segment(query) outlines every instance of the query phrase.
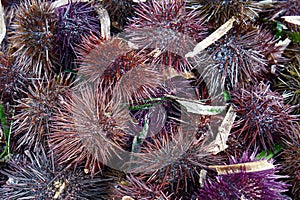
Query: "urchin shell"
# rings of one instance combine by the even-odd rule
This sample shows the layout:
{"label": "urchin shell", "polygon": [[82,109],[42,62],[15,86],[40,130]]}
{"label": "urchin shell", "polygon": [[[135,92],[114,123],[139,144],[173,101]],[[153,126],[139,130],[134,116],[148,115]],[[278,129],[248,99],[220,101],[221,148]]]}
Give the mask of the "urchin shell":
{"label": "urchin shell", "polygon": [[72,68],[76,67],[76,63],[75,60],[77,57],[75,50],[75,47],[81,43],[82,37],[86,37],[92,34],[97,34],[100,30],[100,22],[98,18],[97,13],[91,3],[76,1],[78,2],[74,2],[70,1],[70,2],[55,9],[56,19],[56,23],[57,23],[55,31],[56,41],[56,45],[57,53],[59,57],[60,61],[64,68]]}
{"label": "urchin shell", "polygon": [[16,61],[16,64],[26,73],[30,72],[40,77],[41,77],[43,72],[48,73],[48,74],[55,69],[54,65],[56,60],[53,49],[54,47],[54,40],[55,42],[54,33],[55,25],[53,15],[53,9],[52,4],[43,0],[25,0],[18,5],[15,9],[15,17],[10,28],[11,31],[8,33],[9,37],[9,41],[11,44],[11,52],[13,57]]}
{"label": "urchin shell", "polygon": [[8,167],[1,169],[1,174],[8,176],[8,179],[4,185],[1,185],[0,194],[3,199],[36,199],[40,200],[45,199],[85,199],[85,200],[93,198],[98,199],[105,199],[105,196],[109,187],[109,179],[105,179],[98,175],[92,178],[84,172],[84,170],[81,166],[74,170],[64,170],[56,165],[54,162],[53,157],[47,158],[44,151],[40,150],[39,152],[35,153],[26,152],[26,156],[16,156],[9,161]]}
{"label": "urchin shell", "polygon": [[292,115],[293,108],[289,105],[285,105],[283,98],[280,94],[271,90],[269,85],[267,85],[261,82],[259,85],[241,89],[231,92],[231,101],[234,107],[238,117],[233,126],[232,134],[236,135],[248,148],[252,148],[256,147],[260,149],[268,150],[273,149],[274,144],[282,144],[282,138],[288,138],[293,135],[293,131],[297,125],[297,116]]}
{"label": "urchin shell", "polygon": [[[247,172],[246,167],[242,167],[237,171],[232,173],[226,174],[218,175],[215,180],[210,179],[206,181],[203,188],[200,188],[196,194],[199,199],[214,199],[219,200],[242,199],[264,199],[268,200],[277,199],[283,200],[288,198],[281,193],[287,191],[288,184],[277,180],[285,177],[274,174],[278,172],[275,166],[266,169],[253,172]],[[255,161],[255,152],[251,155],[245,151],[241,159],[233,158],[231,159],[230,164],[239,164],[237,163],[245,164]],[[230,172],[230,167],[228,169]]]}

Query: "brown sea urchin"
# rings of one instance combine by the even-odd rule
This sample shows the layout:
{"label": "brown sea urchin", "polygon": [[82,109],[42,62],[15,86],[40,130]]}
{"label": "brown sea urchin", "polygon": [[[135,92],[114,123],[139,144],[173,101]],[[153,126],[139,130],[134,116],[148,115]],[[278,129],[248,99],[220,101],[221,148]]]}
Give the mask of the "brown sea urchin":
{"label": "brown sea urchin", "polygon": [[20,149],[21,146],[35,149],[43,143],[45,135],[49,134],[50,131],[49,126],[51,124],[50,119],[54,111],[60,108],[59,104],[64,95],[66,95],[68,88],[68,84],[70,81],[70,77],[61,75],[53,78],[49,80],[47,79],[32,79],[29,83],[28,90],[24,91],[20,89],[19,93],[23,93],[25,97],[17,101],[16,110],[16,115],[14,116],[13,129],[13,134],[15,138],[18,138],[18,145],[17,149]]}
{"label": "brown sea urchin", "polygon": [[12,23],[11,28],[11,32],[8,33],[11,46],[12,55],[16,60],[16,64],[19,65],[24,72],[31,72],[41,77],[43,72],[49,73],[54,70],[55,59],[56,60],[53,49],[54,47],[54,33],[55,25],[53,15],[53,8],[51,3],[44,0],[25,0],[18,5],[15,10],[15,17]]}
{"label": "brown sea urchin", "polygon": [[109,104],[104,103],[105,95],[100,93],[92,86],[87,86],[72,92],[63,102],[63,108],[60,112],[56,112],[52,118],[51,132],[49,135],[49,140],[51,151],[57,152],[58,164],[69,164],[67,167],[84,163],[86,169],[90,171],[92,175],[101,170],[102,166],[109,163],[111,157],[118,157],[118,150],[127,145],[125,130],[128,119],[128,114],[117,105],[113,103]]}

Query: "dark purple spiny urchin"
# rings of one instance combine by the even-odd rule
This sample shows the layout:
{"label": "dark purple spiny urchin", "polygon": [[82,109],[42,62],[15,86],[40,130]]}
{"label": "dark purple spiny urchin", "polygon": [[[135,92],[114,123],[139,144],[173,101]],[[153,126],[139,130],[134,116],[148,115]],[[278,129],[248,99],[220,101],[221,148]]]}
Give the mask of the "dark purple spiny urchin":
{"label": "dark purple spiny urchin", "polygon": [[280,174],[287,175],[289,176],[289,180],[288,178],[287,181],[291,186],[291,190],[290,190],[294,199],[299,199],[300,197],[300,161],[299,163],[300,157],[300,127],[297,128],[299,129],[295,129],[295,136],[293,137],[289,140],[285,141],[285,146],[283,150],[279,156],[278,163],[282,166],[280,170]]}
{"label": "dark purple spiny urchin", "polygon": [[270,86],[261,82],[259,85],[240,89],[231,92],[231,101],[238,116],[234,124],[232,132],[239,139],[249,148],[253,149],[255,147],[266,150],[273,149],[274,144],[282,144],[282,138],[288,138],[292,136],[293,130],[297,125],[297,116],[292,115],[293,107],[284,104],[283,98],[279,93],[271,91]]}
{"label": "dark purple spiny urchin", "polygon": [[49,125],[51,124],[50,119],[53,114],[54,110],[59,109],[60,102],[63,97],[68,91],[68,85],[70,82],[70,76],[65,76],[61,75],[50,79],[41,80],[37,79],[33,79],[29,81],[29,85],[27,90],[23,91],[21,88],[18,92],[23,94],[25,97],[17,101],[16,110],[16,115],[14,116],[13,129],[12,133],[15,138],[18,138],[17,141],[18,144],[17,149],[23,147],[28,149],[32,148],[35,150],[44,140],[45,135],[49,133]]}
{"label": "dark purple spiny urchin", "polygon": [[5,55],[5,54],[1,52],[0,59],[0,102],[1,100],[3,104],[10,103],[8,104],[12,105],[16,102],[13,102],[25,96],[18,92],[21,87],[24,91],[25,90],[27,81],[28,82],[25,77],[27,76],[19,70],[18,66],[14,65],[9,57]]}
{"label": "dark purple spiny urchin", "polygon": [[187,131],[183,132],[182,130],[176,131],[177,127],[171,124],[170,127],[165,127],[161,132],[156,134],[143,143],[140,148],[141,152],[133,156],[133,159],[128,162],[130,168],[130,172],[137,173],[147,174],[151,179],[156,180],[155,184],[161,184],[165,186],[160,189],[167,194],[173,194],[175,198],[182,199],[191,199],[192,191],[199,186],[199,172],[203,169],[207,168],[208,165],[220,164],[225,161],[223,157],[212,155],[207,148],[203,144],[203,140],[196,140],[196,132],[192,132],[188,133]]}
{"label": "dark purple spiny urchin", "polygon": [[[139,4],[135,9],[136,15],[130,22],[124,33],[124,37],[134,44],[140,49],[148,49],[154,56],[158,58],[155,63],[169,66],[171,65],[180,71],[191,70],[191,67],[185,58],[185,54],[192,50],[197,42],[202,40],[206,35],[206,28],[202,19],[197,17],[197,13],[186,9],[185,1],[181,0],[177,1],[169,0],[155,1],[157,0],[151,0]],[[175,62],[177,66],[173,66]],[[182,69],[179,65],[183,65]]]}
{"label": "dark purple spiny urchin", "polygon": [[[251,155],[245,152],[240,160],[232,158],[230,162],[231,165],[227,166],[226,172],[220,174],[214,179],[208,179],[205,183],[203,187],[196,193],[199,199],[229,200],[236,199],[255,199],[274,200],[272,199],[284,200],[289,199],[281,193],[287,191],[287,184],[278,180],[286,177],[274,174],[278,172],[278,171],[274,165],[269,161],[255,163],[255,152]],[[247,164],[251,164],[253,162],[252,166],[247,168]],[[241,164],[239,165],[233,166],[236,164]]]}
{"label": "dark purple spiny urchin", "polygon": [[3,199],[34,199],[38,200],[51,199],[81,199],[85,200],[92,199],[106,199],[105,196],[107,194],[109,187],[109,179],[106,179],[98,175],[92,178],[84,172],[84,168],[79,167],[75,170],[64,170],[56,165],[54,162],[53,157],[47,158],[43,150],[38,151],[40,152],[34,153],[26,152],[26,156],[12,157],[8,164],[8,167],[1,169],[0,173],[8,176],[8,179],[4,185],[1,185],[0,194]]}
{"label": "dark purple spiny urchin", "polygon": [[166,193],[162,190],[170,183],[165,182],[161,183],[157,182],[158,180],[151,179],[151,176],[150,178],[139,176],[127,175],[126,180],[123,181],[118,184],[113,192],[112,197],[117,199],[121,199],[126,196],[132,198],[132,199],[147,200],[157,199],[162,200],[167,200],[172,199],[173,195],[171,194]]}
{"label": "dark purple spiny urchin", "polygon": [[209,83],[213,88],[220,84],[228,90],[250,84],[250,85],[254,84],[258,81],[267,79],[271,75],[272,67],[276,69],[276,65],[284,60],[281,49],[275,46],[276,40],[272,34],[268,30],[258,27],[248,26],[247,29],[240,29],[236,28],[232,30],[222,38],[206,49],[211,56],[214,63],[204,66],[202,76],[209,78]]}
{"label": "dark purple spiny urchin", "polygon": [[26,73],[33,73],[40,77],[45,73],[49,74],[50,72],[55,70],[56,58],[54,54],[54,44],[55,40],[54,35],[55,24],[53,14],[54,16],[53,8],[51,3],[44,0],[25,0],[15,7],[15,16],[10,28],[10,32],[8,34],[9,38],[8,38],[11,45],[11,49],[12,57],[16,60],[16,64]]}
{"label": "dark purple spiny urchin", "polygon": [[118,33],[124,29],[124,27],[128,24],[129,18],[133,16],[134,14],[134,7],[137,5],[131,0],[98,0],[101,4],[107,11],[109,14],[111,22],[112,30],[113,32]]}
{"label": "dark purple spiny urchin", "polygon": [[75,50],[75,47],[81,43],[83,37],[99,33],[100,29],[100,21],[98,17],[97,13],[91,3],[77,1],[75,2],[69,1],[69,3],[61,6],[55,9],[56,19],[56,23],[57,23],[55,31],[56,41],[56,50],[60,60],[60,64],[61,64],[63,68],[74,68],[75,60],[73,59],[77,58]]}
{"label": "dark purple spiny urchin", "polygon": [[211,29],[214,30],[223,24],[233,16],[237,19],[239,24],[243,25],[248,24],[254,21],[258,18],[259,14],[262,10],[262,6],[256,2],[248,0],[244,1],[236,0],[230,0],[226,1],[218,0],[189,0],[189,4],[199,9],[199,17],[203,17],[208,23]]}
{"label": "dark purple spiny urchin", "polygon": [[276,91],[280,92],[283,95],[285,102],[291,105],[297,106],[294,113],[296,114],[300,114],[300,57],[296,57],[295,62],[291,63],[288,65],[286,67],[280,74],[280,75],[276,81],[275,86]]}

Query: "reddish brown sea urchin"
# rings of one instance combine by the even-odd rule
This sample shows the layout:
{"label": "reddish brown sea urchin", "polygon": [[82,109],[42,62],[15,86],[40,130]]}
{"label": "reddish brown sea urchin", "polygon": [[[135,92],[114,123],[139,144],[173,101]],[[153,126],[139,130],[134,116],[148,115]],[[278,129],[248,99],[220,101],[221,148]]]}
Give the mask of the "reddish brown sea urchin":
{"label": "reddish brown sea urchin", "polygon": [[195,44],[206,36],[206,28],[202,19],[197,17],[197,13],[186,9],[185,1],[181,0],[176,1],[170,0],[163,0],[161,1],[151,0],[139,4],[135,9],[136,15],[130,22],[123,35],[139,49],[148,49],[157,58],[154,63],[168,66],[172,66],[179,71],[190,71],[192,67],[185,58],[185,54],[193,49]]}
{"label": "reddish brown sea urchin", "polygon": [[21,146],[25,148],[33,148],[34,150],[39,147],[43,143],[45,135],[50,133],[49,126],[51,124],[50,119],[54,111],[60,108],[59,104],[63,97],[67,92],[68,85],[70,81],[70,76],[59,76],[51,79],[41,79],[43,80],[36,79],[32,79],[29,83],[28,89],[25,91],[21,90],[17,92],[23,93],[25,97],[17,101],[16,109],[16,113],[18,113],[14,116],[13,129],[13,134],[15,138],[18,138],[18,145],[17,149],[20,149]]}
{"label": "reddish brown sea urchin", "polygon": [[74,91],[63,101],[63,109],[59,112],[55,112],[52,118],[51,131],[49,135],[49,142],[51,150],[57,153],[58,163],[61,164],[67,163],[69,167],[83,163],[84,163],[86,169],[93,175],[98,171],[101,171],[101,167],[110,162],[112,158],[118,158],[118,152],[120,152],[122,147],[126,148],[128,144],[128,139],[125,134],[126,124],[129,119],[127,112],[118,105],[113,102],[110,104],[105,104],[105,93],[100,93],[92,86],[87,85],[87,86]]}
{"label": "reddish brown sea urchin", "polygon": [[[126,29],[132,36],[132,41],[142,47],[146,47],[150,46],[152,48],[156,47],[162,49],[174,49],[172,48],[168,48],[169,45],[176,45],[171,43],[178,40],[177,34],[181,34],[182,37],[188,36],[194,40],[198,41],[204,38],[206,33],[206,28],[202,21],[202,19],[197,17],[197,13],[186,9],[185,1],[181,0],[177,1],[169,0],[155,1],[157,0],[151,0],[144,3],[139,3],[135,10],[137,16],[132,19],[130,19],[130,23]],[[182,47],[185,43],[179,42],[178,46]],[[184,41],[184,38],[180,38]],[[153,34],[152,36],[148,34]]]}
{"label": "reddish brown sea urchin", "polygon": [[146,56],[139,52],[138,53],[130,48],[125,40],[115,37],[108,40],[103,40],[93,34],[91,37],[86,37],[78,50],[79,54],[79,59],[80,66],[78,70],[79,78],[79,85],[82,83],[87,83],[98,84],[100,90],[105,91],[108,99],[112,99],[116,102],[129,103],[133,101],[139,101],[144,98],[150,98],[155,88],[162,84],[162,75],[158,72],[159,67],[148,64]]}
{"label": "reddish brown sea urchin", "polygon": [[53,51],[54,45],[54,33],[55,25],[53,15],[53,8],[51,3],[44,0],[25,0],[18,5],[15,10],[15,17],[13,21],[11,26],[11,30],[8,34],[11,45],[12,57],[16,60],[16,64],[21,67],[24,72],[32,72],[41,78],[43,72],[49,73],[54,70],[54,64],[56,59]]}
{"label": "reddish brown sea urchin", "polygon": [[78,56],[78,60],[79,66],[78,73],[83,80],[83,82],[89,82],[95,84],[97,84],[104,72],[118,57],[123,55],[131,51],[126,41],[116,37],[114,37],[110,40],[106,40],[101,38],[96,35],[92,34],[92,35],[88,37],[84,37],[81,45],[77,48]]}

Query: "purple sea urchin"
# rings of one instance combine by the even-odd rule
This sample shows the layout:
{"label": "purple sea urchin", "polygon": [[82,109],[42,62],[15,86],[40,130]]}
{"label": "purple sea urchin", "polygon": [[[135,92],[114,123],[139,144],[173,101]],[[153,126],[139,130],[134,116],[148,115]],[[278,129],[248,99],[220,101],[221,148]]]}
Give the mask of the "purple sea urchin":
{"label": "purple sea urchin", "polygon": [[[255,161],[255,154],[250,155],[245,152],[240,160],[233,158],[231,159],[230,164],[240,164],[238,171],[226,174],[218,175],[215,180],[210,180],[206,181],[204,187],[199,189],[197,195],[199,199],[229,200],[234,199],[260,199],[269,200],[278,199],[283,200],[288,198],[280,193],[287,191],[287,184],[280,182],[276,179],[284,178],[279,175],[274,175],[278,171],[275,166],[260,170],[252,172],[248,171],[245,166],[251,162]],[[228,166],[228,172],[232,169]],[[269,163],[270,167],[273,164]]]}
{"label": "purple sea urchin", "polygon": [[109,187],[109,179],[105,179],[98,175],[93,178],[84,173],[82,166],[75,170],[63,170],[57,166],[51,158],[47,158],[43,150],[33,154],[27,151],[26,156],[22,156],[18,158],[14,158],[9,161],[9,167],[1,170],[1,173],[9,177],[5,185],[1,185],[0,194],[3,199],[38,199],[36,200],[49,199],[105,199],[105,196]]}
{"label": "purple sea urchin", "polygon": [[285,103],[292,105],[298,106],[295,110],[295,114],[300,114],[300,57],[296,57],[295,63],[291,63],[287,66],[285,70],[281,72],[279,77],[278,78],[276,85],[275,84],[276,91],[280,92],[284,97]]}
{"label": "purple sea urchin", "polygon": [[223,24],[233,16],[237,19],[240,24],[247,24],[255,20],[259,16],[259,12],[262,10],[262,6],[256,2],[248,0],[245,1],[235,0],[224,1],[220,0],[190,0],[190,4],[195,6],[199,11],[199,16],[204,18],[208,21],[210,28],[215,29]]}
{"label": "purple sea urchin", "polygon": [[163,183],[158,183],[154,181],[156,180],[151,180],[151,178],[139,177],[131,175],[128,175],[126,181],[121,181],[124,183],[119,183],[117,187],[117,189],[115,189],[115,194],[111,195],[118,199],[120,199],[125,196],[131,197],[132,199],[147,200],[157,199],[162,200],[167,200],[172,199],[172,194],[167,194],[163,192],[164,187],[168,184],[167,182]]}
{"label": "purple sea urchin", "polygon": [[247,88],[236,90],[231,93],[231,99],[238,117],[237,121],[235,122],[232,134],[236,135],[248,148],[258,147],[260,149],[268,150],[272,149],[274,144],[279,144],[282,142],[282,138],[290,138],[297,123],[297,117],[292,115],[293,107],[284,104],[283,97],[276,92],[271,91],[268,85],[261,83],[259,85]]}
{"label": "purple sea urchin", "polygon": [[192,67],[185,58],[185,54],[193,49],[196,43],[201,40],[206,36],[206,28],[202,19],[198,18],[196,12],[186,9],[185,1],[181,0],[177,1],[167,0],[158,1],[154,0],[150,0],[142,3],[139,3],[135,9],[136,17],[130,20],[129,26],[125,28],[124,37],[126,38],[140,49],[146,49],[154,55],[154,63],[173,67],[179,71],[190,71]]}
{"label": "purple sea urchin", "polygon": [[281,168],[280,173],[284,175],[288,175],[289,177],[288,181],[287,182],[291,184],[291,192],[294,198],[294,199],[298,199],[300,196],[300,162],[299,164],[300,156],[300,127],[294,131],[296,132],[296,133],[294,137],[285,142],[285,147],[280,155],[279,163],[280,163],[282,167]]}
{"label": "purple sea urchin", "polygon": [[208,54],[212,55],[212,58],[215,63],[208,65],[204,68],[202,76],[207,78],[212,86],[221,84],[224,88],[230,89],[249,84],[254,84],[258,81],[267,79],[267,74],[270,75],[271,71],[271,65],[276,64],[282,61],[281,50],[277,47],[275,45],[276,40],[270,32],[265,29],[249,26],[247,29],[243,30],[234,29],[222,39],[218,41],[213,45],[207,48]]}
{"label": "purple sea urchin", "polygon": [[53,9],[51,3],[47,2],[44,0],[25,0],[18,5],[15,10],[15,17],[10,28],[12,30],[8,33],[11,46],[12,55],[16,62],[16,63],[25,73],[32,72],[41,78],[43,72],[49,73],[55,69],[54,64],[56,59],[53,51],[54,45],[54,33],[55,25],[53,17]]}
{"label": "purple sea urchin", "polygon": [[61,6],[55,9],[56,17],[57,28],[55,29],[56,41],[56,46],[57,52],[59,56],[60,62],[64,68],[75,68],[71,66],[75,64],[74,60],[76,57],[75,46],[81,43],[82,37],[86,37],[92,34],[97,34],[100,30],[100,22],[97,16],[97,13],[91,3],[77,1],[75,2],[69,1],[69,3]]}
{"label": "purple sea urchin", "polygon": [[220,164],[224,161],[222,157],[214,156],[208,152],[208,148],[204,147],[202,139],[196,140],[196,130],[192,135],[191,133],[183,132],[173,125],[168,128],[166,128],[159,133],[147,140],[150,140],[141,146],[141,153],[136,155],[136,158],[131,160],[129,163],[132,173],[137,173],[148,174],[151,179],[158,181],[154,181],[163,185],[167,184],[163,191],[167,194],[173,194],[175,198],[182,199],[180,198],[189,199],[192,192],[199,183],[199,174],[200,170],[205,168],[209,165],[216,164]]}
{"label": "purple sea urchin", "polygon": [[0,59],[0,99],[4,104],[8,103],[11,105],[15,103],[14,100],[17,100],[24,96],[18,92],[19,87],[20,88],[25,89],[25,85],[27,81],[25,77],[24,73],[20,72],[20,71],[17,66],[14,65],[9,57],[5,55],[1,52]]}
{"label": "purple sea urchin", "polygon": [[110,17],[112,29],[112,31],[117,33],[123,30],[126,25],[127,25],[129,20],[128,19],[134,15],[134,7],[137,5],[131,0],[98,0],[108,12]]}

